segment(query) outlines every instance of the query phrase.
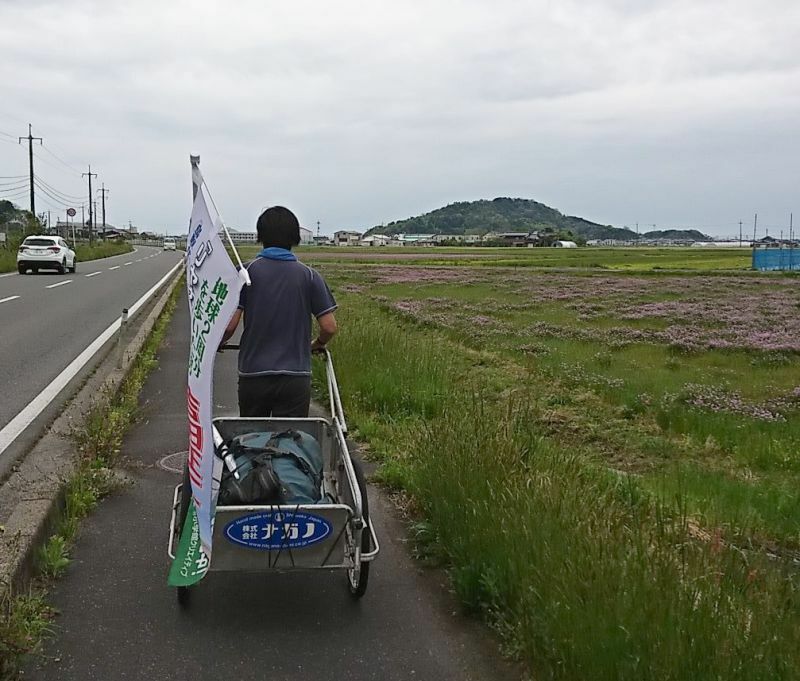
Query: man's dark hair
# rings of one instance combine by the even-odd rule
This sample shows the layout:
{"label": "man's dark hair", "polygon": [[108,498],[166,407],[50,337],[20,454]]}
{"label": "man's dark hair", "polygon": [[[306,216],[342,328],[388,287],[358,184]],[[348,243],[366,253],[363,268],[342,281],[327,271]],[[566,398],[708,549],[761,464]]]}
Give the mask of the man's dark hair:
{"label": "man's dark hair", "polygon": [[279,247],[289,250],[300,243],[300,227],[297,217],[288,209],[281,206],[275,206],[267,209],[259,216],[256,227],[258,240],[264,247]]}

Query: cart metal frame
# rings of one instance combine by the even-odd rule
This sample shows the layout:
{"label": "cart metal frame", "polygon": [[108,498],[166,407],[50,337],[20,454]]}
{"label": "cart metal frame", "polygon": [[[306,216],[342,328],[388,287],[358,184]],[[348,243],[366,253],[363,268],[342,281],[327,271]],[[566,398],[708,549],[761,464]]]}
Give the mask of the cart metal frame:
{"label": "cart metal frame", "polygon": [[[346,440],[347,428],[331,354],[325,350],[325,360],[330,418],[215,418],[212,423],[224,442],[244,433],[293,429],[307,433],[319,442],[324,461],[322,490],[334,503],[306,505],[262,505],[216,506],[213,539],[214,552],[209,570],[213,572],[346,569],[350,594],[359,599],[366,590],[369,563],[376,558],[380,550],[378,538],[369,516],[364,478],[359,464],[352,459]],[[174,489],[167,554],[174,559],[180,532],[183,482]],[[187,594],[186,587],[179,587],[179,600],[184,601]],[[239,346],[222,346],[233,350]]]}

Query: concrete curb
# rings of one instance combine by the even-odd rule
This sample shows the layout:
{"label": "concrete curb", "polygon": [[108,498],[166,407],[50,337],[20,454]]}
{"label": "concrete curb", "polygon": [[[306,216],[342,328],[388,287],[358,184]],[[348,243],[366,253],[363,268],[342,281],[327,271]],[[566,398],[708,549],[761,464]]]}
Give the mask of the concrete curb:
{"label": "concrete curb", "polygon": [[69,434],[74,424],[80,423],[98,395],[108,394],[121,384],[181,278],[183,271],[179,269],[171,281],[166,283],[161,294],[145,316],[139,315],[134,324],[141,320],[135,334],[124,347],[120,361],[116,337],[109,341],[100,352],[103,356],[93,373],[0,488],[0,522],[4,521],[0,531],[0,602],[7,594],[22,590],[34,575],[36,551],[50,535],[63,511],[65,484],[75,470],[77,459]]}

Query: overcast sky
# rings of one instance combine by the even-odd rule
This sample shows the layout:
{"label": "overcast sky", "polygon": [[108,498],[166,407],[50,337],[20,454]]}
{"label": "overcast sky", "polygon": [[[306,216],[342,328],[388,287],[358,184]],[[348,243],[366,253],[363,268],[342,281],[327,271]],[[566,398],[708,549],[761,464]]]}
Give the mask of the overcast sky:
{"label": "overcast sky", "polygon": [[[751,233],[754,211],[772,234],[787,226],[792,209],[800,223],[800,3],[795,0],[437,0],[304,2],[171,0],[0,0],[0,191],[27,171],[27,150],[11,138],[27,133],[27,122],[44,142],[35,159],[37,175],[61,194],[84,195],[86,186],[77,173],[89,163],[109,189],[108,221],[180,233],[190,212],[189,153],[198,153],[207,182],[226,223],[250,230],[261,208],[278,203],[291,207],[307,227],[360,229],[425,212],[454,201],[510,196],[536,199],[567,213],[618,226],[698,227],[712,234],[734,234],[741,218]],[[43,196],[37,209],[59,208],[57,200]]]}

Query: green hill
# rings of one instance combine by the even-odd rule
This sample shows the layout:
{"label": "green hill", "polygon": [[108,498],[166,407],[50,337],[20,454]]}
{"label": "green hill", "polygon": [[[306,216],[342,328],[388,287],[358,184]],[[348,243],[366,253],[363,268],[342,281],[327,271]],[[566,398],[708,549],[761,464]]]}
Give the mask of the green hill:
{"label": "green hill", "polygon": [[489,232],[527,232],[548,230],[564,236],[572,235],[585,240],[604,239],[634,240],[638,238],[634,231],[596,223],[577,217],[564,215],[559,211],[544,204],[528,199],[499,197],[492,200],[481,200],[470,202],[457,202],[422,215],[374,227],[367,234],[482,234]]}

